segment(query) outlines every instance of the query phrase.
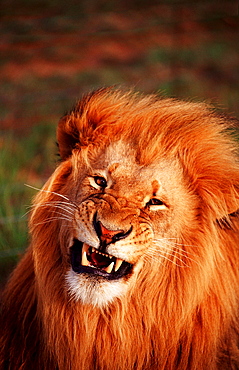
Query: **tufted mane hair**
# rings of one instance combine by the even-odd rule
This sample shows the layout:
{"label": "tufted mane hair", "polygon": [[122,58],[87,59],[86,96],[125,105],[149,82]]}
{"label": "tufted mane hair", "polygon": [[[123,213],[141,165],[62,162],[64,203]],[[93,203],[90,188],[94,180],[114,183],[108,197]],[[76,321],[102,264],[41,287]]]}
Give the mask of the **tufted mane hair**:
{"label": "tufted mane hair", "polygon": [[[180,101],[175,99],[164,99],[154,95],[145,96],[129,91],[108,88],[95,91],[83,97],[70,112],[60,120],[57,132],[61,162],[44,187],[35,198],[29,226],[31,238],[31,244],[10,278],[3,295],[0,344],[0,368],[8,370],[153,370],[194,370],[239,369],[239,326],[238,319],[239,297],[239,235],[238,224],[239,194],[239,169],[237,155],[237,144],[232,135],[233,121],[218,114],[207,104]],[[74,162],[74,154],[81,152],[84,159],[92,162],[111,143],[119,140],[125,141],[136,150],[136,162],[142,166],[147,166],[163,157],[176,158],[181,163],[185,183],[189,192],[199,199],[198,216],[179,237],[183,250],[195,258],[187,260],[187,267],[167,261],[159,267],[147,265],[130,294],[118,298],[106,307],[94,307],[69,298],[65,284],[64,271],[68,268],[63,251],[70,231],[45,205],[57,200],[56,192],[65,195],[67,187],[76,192],[79,186],[71,175],[72,165],[80,168],[86,164]]]}

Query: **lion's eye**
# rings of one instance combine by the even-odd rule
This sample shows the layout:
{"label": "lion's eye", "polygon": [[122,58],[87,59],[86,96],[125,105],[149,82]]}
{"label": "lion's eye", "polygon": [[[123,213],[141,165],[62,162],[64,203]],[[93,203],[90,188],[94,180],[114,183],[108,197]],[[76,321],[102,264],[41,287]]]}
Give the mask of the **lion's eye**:
{"label": "lion's eye", "polygon": [[147,203],[146,206],[156,210],[159,209],[159,210],[166,209],[166,206],[164,202],[159,199],[155,198],[151,198]]}
{"label": "lion's eye", "polygon": [[156,198],[152,198],[152,200],[151,198],[149,202],[147,202],[147,204],[148,206],[153,205],[163,205],[164,203],[160,200]]}
{"label": "lion's eye", "polygon": [[95,183],[100,187],[102,188],[106,188],[107,186],[107,182],[105,178],[100,176],[95,176],[94,179]]}

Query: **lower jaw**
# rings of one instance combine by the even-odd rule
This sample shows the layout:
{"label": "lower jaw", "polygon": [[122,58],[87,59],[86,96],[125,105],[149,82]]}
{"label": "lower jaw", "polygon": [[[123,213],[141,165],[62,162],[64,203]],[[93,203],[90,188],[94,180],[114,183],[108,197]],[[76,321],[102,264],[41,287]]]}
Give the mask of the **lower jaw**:
{"label": "lower jaw", "polygon": [[75,273],[71,268],[66,275],[66,281],[69,293],[72,299],[83,304],[87,305],[91,305],[95,307],[102,308],[106,308],[110,304],[111,304],[117,299],[121,299],[126,294],[129,287],[128,283],[122,279],[114,280],[108,281],[110,280],[99,276],[95,276],[95,277],[91,274],[83,273],[81,274]]}
{"label": "lower jaw", "polygon": [[106,280],[118,280],[123,276],[118,276],[116,275],[118,274],[114,273],[109,274],[103,270],[88,266],[80,266],[76,268],[72,267],[73,271],[77,273],[78,274],[82,274],[98,278],[102,278]]}
{"label": "lower jaw", "polygon": [[72,269],[75,273],[80,274],[82,274],[90,276],[107,280],[119,280],[123,278],[126,278],[130,276],[132,271],[132,268],[128,269],[127,265],[125,269],[120,269],[122,270],[118,272],[114,272],[109,274],[103,270],[95,268],[88,266],[81,266],[81,265],[78,267],[73,267],[72,265]]}

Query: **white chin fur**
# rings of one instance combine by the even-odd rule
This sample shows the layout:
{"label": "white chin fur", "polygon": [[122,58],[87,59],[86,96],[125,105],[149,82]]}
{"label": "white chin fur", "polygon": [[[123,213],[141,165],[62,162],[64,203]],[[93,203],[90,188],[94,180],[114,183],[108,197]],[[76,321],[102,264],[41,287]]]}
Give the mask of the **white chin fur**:
{"label": "white chin fur", "polygon": [[122,279],[115,281],[99,281],[95,279],[94,280],[83,274],[79,274],[75,273],[71,268],[66,275],[67,288],[72,298],[76,300],[76,301],[80,301],[84,304],[90,304],[96,306],[101,307],[105,306],[110,303],[115,299],[123,295],[126,291],[128,286],[127,282],[122,281]]}

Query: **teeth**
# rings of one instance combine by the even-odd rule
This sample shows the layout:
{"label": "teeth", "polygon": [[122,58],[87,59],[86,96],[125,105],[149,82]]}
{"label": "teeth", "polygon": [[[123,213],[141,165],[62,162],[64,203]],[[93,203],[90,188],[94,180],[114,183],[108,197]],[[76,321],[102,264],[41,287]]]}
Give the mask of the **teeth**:
{"label": "teeth", "polygon": [[114,262],[112,262],[108,267],[104,269],[106,272],[110,274],[112,271],[114,266]]}
{"label": "teeth", "polygon": [[[118,258],[116,258],[116,260],[111,262],[108,266],[104,268],[104,271],[110,274],[113,270],[113,268],[115,272],[117,272],[121,266],[123,262],[123,260]],[[82,266],[88,266],[95,267],[91,265],[87,258],[87,254],[89,254],[89,245],[85,243],[83,243],[82,250],[82,258],[81,262]],[[109,255],[105,253],[103,253],[92,247],[92,252],[97,253],[101,255],[105,256],[111,259],[115,257],[111,256],[113,255]]]}
{"label": "teeth", "polygon": [[99,251],[94,248],[92,248],[92,252],[94,252],[101,255],[105,256],[110,259],[114,258],[113,257],[113,256]]}
{"label": "teeth", "polygon": [[119,269],[123,262],[123,260],[118,258],[117,257],[115,264],[115,271],[119,271],[117,270]]}
{"label": "teeth", "polygon": [[83,244],[82,253],[82,259],[81,264],[84,266],[89,266],[90,264],[87,258],[87,256],[88,246],[85,244]]}

